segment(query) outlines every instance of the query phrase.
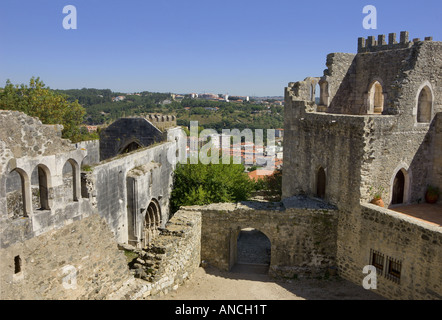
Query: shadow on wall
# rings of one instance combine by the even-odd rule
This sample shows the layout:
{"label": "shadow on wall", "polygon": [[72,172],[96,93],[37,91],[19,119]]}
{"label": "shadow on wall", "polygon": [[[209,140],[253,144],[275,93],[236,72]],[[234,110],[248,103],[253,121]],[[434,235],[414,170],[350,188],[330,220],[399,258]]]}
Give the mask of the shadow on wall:
{"label": "shadow on wall", "polygon": [[431,123],[423,141],[414,156],[408,168],[401,168],[396,172],[393,173],[394,177],[390,186],[390,205],[396,205],[416,203],[421,203],[425,202],[425,195],[428,185],[434,185],[442,189],[441,181],[438,185],[437,166],[437,150],[439,141],[442,137],[441,133],[437,131],[438,122],[441,122],[442,118],[439,113]]}

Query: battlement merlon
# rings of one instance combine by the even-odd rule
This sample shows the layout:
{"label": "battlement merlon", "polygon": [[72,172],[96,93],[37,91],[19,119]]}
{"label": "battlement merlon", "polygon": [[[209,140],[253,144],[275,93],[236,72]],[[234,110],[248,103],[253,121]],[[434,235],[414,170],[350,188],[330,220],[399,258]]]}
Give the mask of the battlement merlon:
{"label": "battlement merlon", "polygon": [[[400,34],[400,40],[398,44],[397,37],[396,33],[390,33],[388,36],[388,44],[385,35],[378,35],[377,41],[374,36],[370,36],[366,39],[362,37],[358,38],[358,53],[375,52],[386,50],[410,48],[412,46],[416,43],[420,42],[420,38],[414,38],[413,41],[409,41],[409,31],[402,31]],[[425,37],[425,41],[433,41],[433,37]]]}

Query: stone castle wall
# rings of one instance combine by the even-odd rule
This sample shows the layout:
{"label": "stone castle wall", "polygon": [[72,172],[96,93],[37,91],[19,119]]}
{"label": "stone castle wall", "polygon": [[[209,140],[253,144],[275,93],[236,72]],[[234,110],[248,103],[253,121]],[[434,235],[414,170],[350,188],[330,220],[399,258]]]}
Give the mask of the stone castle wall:
{"label": "stone castle wall", "polygon": [[[141,209],[147,208],[151,200],[155,199],[160,203],[162,226],[169,220],[169,196],[173,182],[173,178],[171,174],[174,168],[173,164],[168,161],[167,155],[170,147],[175,151],[175,143],[171,142],[164,142],[163,144],[142,149],[120,156],[109,161],[101,162],[90,169],[93,170],[85,176],[86,184],[90,187],[86,196],[89,200],[97,209],[99,214],[106,219],[118,242],[127,243],[129,237],[128,236],[129,223],[127,210],[129,201],[135,196],[139,204],[138,208],[137,215],[141,214]],[[144,166],[150,166],[148,170],[142,174],[145,178],[141,180],[141,176],[136,180],[144,181],[144,185],[140,185],[137,193],[135,194],[128,192],[128,176],[130,171],[136,168],[141,168]],[[151,188],[146,184],[152,179]],[[142,217],[137,219],[142,223],[144,219]],[[128,197],[132,194],[131,198]]]}
{"label": "stone castle wall", "polygon": [[88,165],[88,166],[92,165],[97,164],[100,160],[99,140],[91,140],[89,141],[82,141],[75,144],[77,148],[81,150],[85,150],[87,154],[85,158],[83,159],[82,164],[83,165]]}
{"label": "stone castle wall", "polygon": [[[404,38],[404,42],[391,45],[365,47],[357,55],[336,53],[327,56],[327,68],[319,83],[328,83],[323,89],[328,90],[325,94],[328,98],[328,107],[324,111],[331,113],[358,114],[367,114],[367,109],[370,85],[377,80],[382,86],[384,100],[384,107],[383,114],[400,114],[400,128],[415,126],[416,120],[418,94],[424,85],[430,85],[434,102],[433,115],[442,110],[440,103],[442,96],[439,83],[442,81],[440,72],[436,72],[442,64],[442,43],[429,40],[410,42]],[[300,97],[304,100],[310,100],[304,97]]]}
{"label": "stone castle wall", "polygon": [[[282,193],[282,199],[300,194],[311,196],[321,196],[318,191],[319,180],[324,181],[321,166],[325,173],[325,200],[339,207],[339,220],[337,228],[337,257],[339,274],[360,285],[366,274],[362,273],[363,267],[372,263],[373,251],[384,258],[383,272],[378,279],[378,293],[393,299],[441,299],[441,262],[441,228],[368,204],[373,197],[371,189],[383,189],[382,196],[387,208],[393,205],[393,187],[396,174],[400,171],[404,173],[403,200],[397,200],[405,204],[423,202],[427,185],[441,186],[441,115],[442,51],[442,43],[430,39],[408,41],[408,33],[403,32],[399,44],[395,40],[395,34],[390,35],[390,44],[386,44],[385,37],[379,37],[377,44],[372,36],[366,43],[360,39],[358,54],[330,54],[327,58],[327,69],[319,82],[323,105],[312,105],[310,99],[300,87],[305,87],[305,81],[289,83],[285,93],[285,158]],[[374,81],[381,83],[384,102],[382,114],[367,115],[369,88]],[[422,101],[426,107],[431,106],[431,112],[418,122],[418,106]],[[389,266],[401,265],[400,279],[396,279]],[[424,87],[426,97],[420,101],[419,96]]]}
{"label": "stone castle wall", "polygon": [[[436,118],[437,118],[434,128],[434,136],[432,148],[433,153],[432,155],[433,159],[432,164],[433,164],[431,172],[429,179],[429,183],[439,188],[439,190],[442,190],[442,115],[439,113]],[[442,203],[442,198],[441,196],[438,203]]]}
{"label": "stone castle wall", "polygon": [[[371,257],[372,252],[375,251],[383,256],[383,270],[377,277],[377,288],[373,291],[390,299],[408,299],[412,300],[429,299],[442,299],[442,253],[440,249],[442,245],[442,228],[403,215],[398,213],[369,204],[365,204],[350,211],[340,211],[338,228],[337,259],[339,274],[343,277],[361,286],[363,279],[368,275],[363,273],[364,266],[373,264]],[[397,281],[388,276],[388,261],[389,257],[400,264],[400,279]]]}
{"label": "stone castle wall", "polygon": [[109,299],[120,299],[124,296],[131,299],[151,299],[175,290],[187,280],[190,278],[200,265],[201,259],[201,215],[195,212],[179,211],[169,220],[166,228],[160,229],[160,233],[146,249],[136,249],[130,246],[124,245],[120,246],[126,251],[137,255],[130,264],[131,270],[135,277],[135,281],[126,288],[122,287],[119,291],[109,296]]}
{"label": "stone castle wall", "polygon": [[[0,277],[1,299],[24,299],[28,300],[53,299],[61,300],[68,299],[104,299],[120,287],[130,276],[125,257],[122,251],[118,250],[114,237],[104,219],[94,214],[63,227],[17,243],[0,250]],[[21,270],[16,270],[18,262]]]}
{"label": "stone castle wall", "polygon": [[138,147],[147,147],[156,143],[165,141],[165,134],[144,118],[121,118],[116,121],[106,128],[100,131],[100,159],[101,161],[115,157],[120,154],[123,153],[128,146],[133,143]]}
{"label": "stone castle wall", "polygon": [[302,101],[287,99],[285,109],[285,131],[284,148],[286,156],[284,162],[284,170],[282,186],[282,194],[283,198],[289,197],[300,194],[305,194],[311,196],[316,196],[317,190],[317,171],[322,167],[325,171],[326,177],[325,198],[329,203],[351,206],[359,203],[360,194],[359,187],[361,180],[361,166],[363,161],[365,140],[365,118],[360,116],[333,115],[322,113],[311,113],[305,112],[307,105]]}
{"label": "stone castle wall", "polygon": [[392,201],[392,197],[393,179],[399,170],[406,172],[406,184],[404,198],[404,203],[415,203],[424,201],[427,184],[431,182],[433,157],[433,153],[438,151],[434,147],[437,140],[434,127],[437,125],[437,118],[429,125],[424,128],[401,128],[401,122],[399,118],[395,116],[370,117],[366,124],[365,137],[364,156],[361,169],[361,175],[362,179],[360,187],[361,191],[361,200],[368,202],[371,200],[370,195],[370,187],[377,188],[381,187],[385,190],[382,195],[384,201],[388,206]]}
{"label": "stone castle wall", "polygon": [[279,277],[288,277],[312,275],[324,275],[328,268],[335,265],[336,247],[336,233],[337,213],[334,209],[315,207],[308,203],[312,208],[295,207],[283,209],[276,204],[268,206],[258,203],[236,204],[214,204],[206,206],[183,207],[182,210],[202,213],[201,244],[201,259],[222,270],[229,270],[237,263],[237,238],[242,228],[254,228],[265,234],[270,241],[271,245],[270,274]]}

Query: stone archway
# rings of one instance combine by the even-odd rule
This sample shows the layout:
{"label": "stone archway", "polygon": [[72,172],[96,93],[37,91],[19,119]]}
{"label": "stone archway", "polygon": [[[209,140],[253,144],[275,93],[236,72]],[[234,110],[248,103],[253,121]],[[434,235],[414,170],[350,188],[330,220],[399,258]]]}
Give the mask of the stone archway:
{"label": "stone archway", "polygon": [[400,204],[404,203],[405,197],[405,176],[402,170],[399,170],[396,175],[393,182],[392,197],[392,199],[391,204]]}
{"label": "stone archway", "polygon": [[31,175],[31,185],[33,186],[32,190],[33,194],[33,206],[35,210],[50,210],[52,202],[50,198],[50,190],[52,186],[51,181],[51,174],[48,167],[42,164],[38,164],[33,171]]}
{"label": "stone archway", "polygon": [[327,81],[323,81],[319,83],[320,87],[319,105],[322,105],[328,107],[329,105],[329,85]]}
{"label": "stone archway", "polygon": [[138,149],[142,147],[138,142],[134,141],[133,141],[129,143],[118,152],[119,154],[123,154],[131,152]]}
{"label": "stone archway", "polygon": [[31,214],[32,202],[31,190],[30,183],[30,179],[26,172],[19,168],[15,168],[9,172],[7,176],[6,187],[7,212],[9,216],[16,217],[22,216],[27,218]]}
{"label": "stone archway", "polygon": [[234,239],[234,243],[232,243],[231,250],[233,247],[233,252],[231,252],[232,265],[231,270],[233,272],[262,273],[268,273],[271,260],[271,243],[268,237],[262,232],[253,228],[244,228],[239,231]]}
{"label": "stone archway", "polygon": [[69,189],[71,194],[68,198],[73,201],[78,201],[81,195],[81,190],[80,183],[81,185],[80,176],[80,169],[77,162],[72,159],[68,159],[65,163],[62,169],[62,174],[63,184]]}
{"label": "stone archway", "polygon": [[158,229],[161,224],[161,210],[158,201],[153,198],[145,212],[142,240],[142,247],[148,246],[152,241],[159,233]]}

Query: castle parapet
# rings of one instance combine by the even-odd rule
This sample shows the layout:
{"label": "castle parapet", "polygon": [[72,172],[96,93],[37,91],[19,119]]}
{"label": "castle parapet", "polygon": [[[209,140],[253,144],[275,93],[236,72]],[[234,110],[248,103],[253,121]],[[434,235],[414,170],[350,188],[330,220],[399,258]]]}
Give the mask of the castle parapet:
{"label": "castle parapet", "polygon": [[[390,33],[388,36],[388,44],[385,35],[378,35],[377,40],[374,36],[370,36],[366,39],[362,37],[358,38],[358,53],[375,52],[386,50],[401,49],[408,48],[412,46],[417,43],[421,42],[419,38],[414,38],[413,41],[409,41],[409,31],[402,31],[400,34],[399,42],[397,42],[397,33]],[[432,41],[434,37],[425,37],[425,41]]]}
{"label": "castle parapet", "polygon": [[168,128],[175,127],[176,125],[176,116],[172,115],[171,115],[150,114],[145,116],[146,119],[159,129],[163,131],[167,129]]}

